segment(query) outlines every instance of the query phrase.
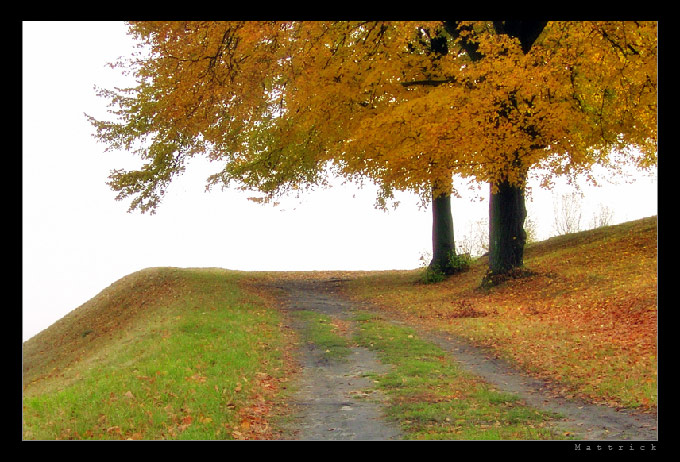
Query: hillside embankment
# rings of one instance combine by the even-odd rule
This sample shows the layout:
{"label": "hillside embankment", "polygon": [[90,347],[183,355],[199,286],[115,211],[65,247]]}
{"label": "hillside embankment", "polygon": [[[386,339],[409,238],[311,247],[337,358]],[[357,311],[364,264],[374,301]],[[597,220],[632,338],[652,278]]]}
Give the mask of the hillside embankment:
{"label": "hillside embankment", "polygon": [[433,284],[423,283],[421,270],[366,272],[241,272],[216,269],[149,268],[121,279],[23,345],[24,439],[512,439],[657,440],[657,247],[656,216],[619,225],[554,238],[527,246],[524,276],[487,289],[479,288],[486,266],[484,258],[474,261],[469,270]]}

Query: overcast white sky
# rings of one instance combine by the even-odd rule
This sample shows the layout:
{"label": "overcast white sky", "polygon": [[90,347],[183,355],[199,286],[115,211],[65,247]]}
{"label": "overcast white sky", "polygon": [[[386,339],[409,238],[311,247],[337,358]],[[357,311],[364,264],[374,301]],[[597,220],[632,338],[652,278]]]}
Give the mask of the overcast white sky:
{"label": "overcast white sky", "polygon": [[[106,152],[91,136],[92,128],[82,113],[105,117],[106,102],[95,95],[94,84],[106,88],[125,85],[119,72],[105,65],[131,53],[134,46],[124,23],[117,22],[23,22],[23,166],[22,281],[23,339],[28,340],[120,278],[143,268],[161,266],[188,267],[219,267],[236,270],[367,270],[412,269],[422,265],[418,258],[431,250],[431,210],[418,208],[418,199],[405,193],[398,198],[402,205],[388,212],[374,210],[375,188],[349,185],[304,193],[298,198],[284,198],[278,207],[258,205],[247,200],[248,195],[235,190],[204,192],[205,178],[219,167],[200,160],[189,165],[186,174],[173,183],[156,215],[127,214],[128,203],[114,201],[115,193],[105,184],[110,170],[131,165],[130,154]],[[583,205],[584,229],[600,203],[615,211],[612,224],[657,214],[656,176],[640,175],[636,183],[586,190]],[[482,200],[454,199],[453,210],[457,239],[469,233],[471,226],[488,215],[487,188],[482,188]],[[537,223],[540,239],[552,235],[554,193],[536,190],[527,204],[530,218]]]}

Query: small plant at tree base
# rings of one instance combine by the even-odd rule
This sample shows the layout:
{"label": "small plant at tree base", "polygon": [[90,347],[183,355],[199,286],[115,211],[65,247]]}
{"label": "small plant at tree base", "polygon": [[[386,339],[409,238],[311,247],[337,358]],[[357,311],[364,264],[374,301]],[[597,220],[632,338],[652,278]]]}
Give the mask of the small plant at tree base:
{"label": "small plant at tree base", "polygon": [[469,254],[456,254],[452,252],[449,255],[449,263],[445,269],[443,269],[437,264],[431,264],[425,267],[421,275],[421,281],[426,284],[433,283],[437,283],[443,281],[448,276],[469,270],[472,259]]}
{"label": "small plant at tree base", "polygon": [[426,283],[424,284],[437,283],[442,281],[446,278],[446,274],[442,271],[438,265],[431,265],[425,267],[422,272],[420,278],[421,282]]}
{"label": "small plant at tree base", "polygon": [[422,269],[419,278],[420,282],[426,284],[440,282],[445,279],[445,275],[438,265],[434,264],[428,264],[427,262],[431,261],[431,253],[425,252],[421,254],[419,259],[421,262],[421,267]]}
{"label": "small plant at tree base", "polygon": [[453,274],[469,270],[472,259],[470,253],[458,254],[451,253],[449,256],[450,268],[453,272]]}

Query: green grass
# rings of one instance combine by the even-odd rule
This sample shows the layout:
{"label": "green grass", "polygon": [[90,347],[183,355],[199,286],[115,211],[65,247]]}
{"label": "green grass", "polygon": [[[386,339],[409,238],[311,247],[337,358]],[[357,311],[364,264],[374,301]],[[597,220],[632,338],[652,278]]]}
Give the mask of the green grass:
{"label": "green grass", "polygon": [[556,416],[521,405],[516,396],[494,390],[480,380],[464,372],[443,350],[431,343],[418,338],[412,329],[395,325],[381,319],[379,315],[364,313],[358,317],[360,326],[358,337],[360,344],[376,351],[381,361],[394,366],[389,373],[373,376],[379,387],[389,398],[388,416],[400,424],[406,439],[449,440],[549,440],[564,439],[563,434],[552,429],[550,423]]}
{"label": "green grass", "polygon": [[[243,431],[243,410],[252,405],[253,394],[261,392],[256,384],[261,377],[281,376],[284,370],[282,351],[285,346],[279,329],[280,315],[239,290],[237,274],[221,270],[174,270],[174,276],[182,280],[184,291],[165,305],[138,317],[134,327],[122,330],[94,354],[74,362],[58,374],[34,380],[24,391],[24,439],[233,439],[235,431]],[[256,428],[247,423],[249,430]]]}
{"label": "green grass", "polygon": [[294,316],[303,323],[304,328],[302,334],[304,340],[308,342],[314,343],[327,359],[338,360],[342,360],[350,354],[349,340],[338,333],[336,328],[333,323],[332,319],[328,316],[310,311],[303,310],[294,312]]}

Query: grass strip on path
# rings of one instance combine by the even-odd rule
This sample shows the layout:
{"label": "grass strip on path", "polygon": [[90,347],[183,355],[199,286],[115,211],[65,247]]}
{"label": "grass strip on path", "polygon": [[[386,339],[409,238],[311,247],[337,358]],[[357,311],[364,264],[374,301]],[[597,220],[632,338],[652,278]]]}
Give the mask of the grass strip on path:
{"label": "grass strip on path", "polygon": [[324,358],[331,360],[341,360],[347,357],[350,353],[349,343],[347,338],[341,335],[336,321],[326,315],[313,312],[314,311],[301,310],[293,313],[293,317],[303,324],[302,333],[303,339],[309,343],[315,344],[316,348],[322,353]]}
{"label": "grass strip on path", "polygon": [[439,347],[418,338],[413,329],[393,324],[372,313],[363,313],[358,316],[359,329],[357,335],[360,344],[376,351],[382,362],[394,366],[390,372],[372,376],[379,388],[389,396],[388,416],[400,423],[406,439],[429,440],[548,440],[566,439],[566,435],[553,429],[550,424],[554,416],[523,405],[516,396],[496,391],[487,384],[465,372]]}

